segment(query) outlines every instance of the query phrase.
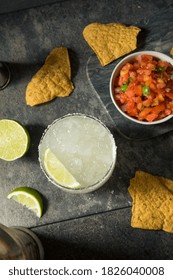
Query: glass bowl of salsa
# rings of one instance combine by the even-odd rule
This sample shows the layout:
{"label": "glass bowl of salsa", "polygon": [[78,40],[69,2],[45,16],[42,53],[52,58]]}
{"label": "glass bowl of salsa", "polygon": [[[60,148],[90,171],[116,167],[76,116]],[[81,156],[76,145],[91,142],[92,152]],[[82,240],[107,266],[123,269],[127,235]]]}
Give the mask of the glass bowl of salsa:
{"label": "glass bowl of salsa", "polygon": [[149,125],[162,123],[172,118],[173,114],[173,59],[167,55],[154,51],[142,51],[130,54],[123,59],[115,66],[110,79],[110,93],[112,101],[116,108],[123,116],[132,121],[141,124]]}

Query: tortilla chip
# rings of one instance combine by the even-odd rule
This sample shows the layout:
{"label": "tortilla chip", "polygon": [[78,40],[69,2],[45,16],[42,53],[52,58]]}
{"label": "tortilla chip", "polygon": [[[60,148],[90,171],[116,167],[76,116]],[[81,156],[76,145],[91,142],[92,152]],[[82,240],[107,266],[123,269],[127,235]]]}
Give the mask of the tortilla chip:
{"label": "tortilla chip", "polygon": [[141,29],[137,27],[133,26],[128,27],[122,24],[118,23],[110,23],[106,24],[96,23],[92,23],[85,27],[83,31],[83,35],[86,41],[96,54],[102,66],[104,66],[110,63],[116,59],[126,54],[127,54],[136,49],[137,45],[137,36]]}
{"label": "tortilla chip", "polygon": [[133,201],[132,210],[131,227],[152,230],[162,230],[168,232],[173,233],[173,181],[164,177],[154,176],[148,173],[141,171],[137,171],[134,178],[131,179],[129,188],[128,189]]}
{"label": "tortilla chip", "polygon": [[61,47],[53,49],[46,59],[44,64],[32,78],[28,84],[26,90],[26,101],[27,105],[33,106],[47,102],[57,97],[62,97],[69,96],[74,88],[73,84],[71,81],[71,73],[70,62],[67,48]]}
{"label": "tortilla chip", "polygon": [[170,53],[173,57],[173,46],[170,52]]}
{"label": "tortilla chip", "polygon": [[63,47],[59,47],[52,50],[51,52],[47,57],[45,61],[45,64],[51,65],[55,65],[57,68],[61,68],[62,69],[64,73],[66,73],[69,79],[71,79],[71,68],[70,63],[69,56],[67,48]]}

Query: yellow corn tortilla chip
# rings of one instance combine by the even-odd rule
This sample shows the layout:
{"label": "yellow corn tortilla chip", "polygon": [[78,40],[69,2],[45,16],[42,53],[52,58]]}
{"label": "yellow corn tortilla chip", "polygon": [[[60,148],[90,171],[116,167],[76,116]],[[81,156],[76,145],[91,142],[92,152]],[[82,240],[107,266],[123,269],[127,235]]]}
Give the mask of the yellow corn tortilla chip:
{"label": "yellow corn tortilla chip", "polygon": [[71,81],[71,73],[70,62],[67,48],[61,47],[59,48],[54,48],[51,52],[47,57],[44,64],[32,78],[28,84],[26,90],[26,101],[27,105],[33,106],[41,104],[49,101],[57,97],[62,97],[69,96],[72,91],[73,91],[74,87]]}
{"label": "yellow corn tortilla chip", "polygon": [[53,49],[47,57],[45,61],[45,64],[54,65],[58,68],[60,68],[62,69],[64,73],[66,73],[69,79],[71,79],[71,69],[70,62],[69,58],[68,49],[64,47],[61,47]]}
{"label": "yellow corn tortilla chip", "polygon": [[170,52],[170,53],[173,57],[173,46]]}
{"label": "yellow corn tortilla chip", "polygon": [[168,232],[173,233],[173,181],[164,177],[154,176],[148,173],[141,171],[137,171],[134,178],[131,179],[129,188],[128,189],[133,201],[132,210],[131,227],[152,230],[162,230]]}
{"label": "yellow corn tortilla chip", "polygon": [[116,59],[126,54],[127,54],[136,49],[137,45],[137,36],[141,29],[137,27],[133,26],[129,26],[129,27],[119,23],[110,23],[106,24],[96,23],[91,23],[85,27],[83,31],[83,35],[86,41],[96,54],[102,66],[104,66],[110,63]]}

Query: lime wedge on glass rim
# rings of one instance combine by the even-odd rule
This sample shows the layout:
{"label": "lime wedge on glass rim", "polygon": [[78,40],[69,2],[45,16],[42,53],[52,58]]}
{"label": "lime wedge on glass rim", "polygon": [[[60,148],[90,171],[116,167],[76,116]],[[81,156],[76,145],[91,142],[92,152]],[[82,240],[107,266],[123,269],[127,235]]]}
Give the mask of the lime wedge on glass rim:
{"label": "lime wedge on glass rim", "polygon": [[22,157],[27,151],[29,147],[30,138],[28,133],[26,129],[16,121],[8,119],[3,119],[1,120],[0,121],[0,158],[7,161],[12,161]]}
{"label": "lime wedge on glass rim", "polygon": [[7,196],[8,199],[12,199],[26,207],[30,210],[34,212],[39,218],[42,216],[43,208],[43,202],[41,197],[37,190],[34,189],[29,187],[20,187],[13,189]]}
{"label": "lime wedge on glass rim", "polygon": [[55,181],[55,183],[59,184],[65,187],[72,188],[79,188],[80,186],[80,185],[74,177],[67,169],[63,164],[52,151],[48,148],[45,150],[44,157],[44,167],[46,172],[49,177]]}

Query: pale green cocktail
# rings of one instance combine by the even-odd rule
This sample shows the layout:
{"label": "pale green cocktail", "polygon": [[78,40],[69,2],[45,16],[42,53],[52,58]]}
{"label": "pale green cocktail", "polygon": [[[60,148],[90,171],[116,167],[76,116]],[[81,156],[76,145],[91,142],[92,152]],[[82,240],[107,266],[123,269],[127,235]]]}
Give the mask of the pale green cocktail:
{"label": "pale green cocktail", "polygon": [[54,184],[64,190],[76,193],[83,193],[93,191],[99,188],[108,180],[112,173],[115,165],[116,157],[116,145],[113,136],[105,125],[100,121],[93,117],[80,114],[70,114],[54,121],[46,130],[43,135],[39,145],[39,160],[43,171],[49,180]]}

